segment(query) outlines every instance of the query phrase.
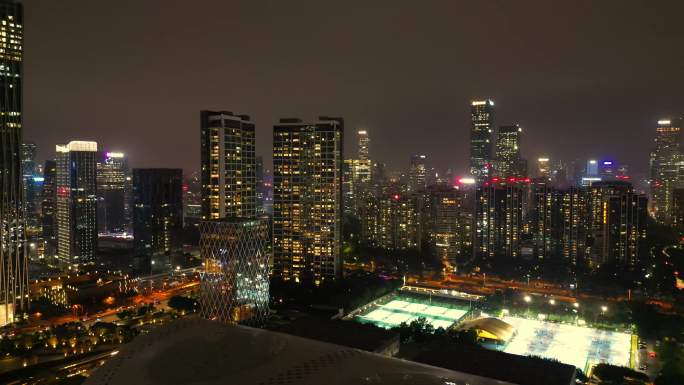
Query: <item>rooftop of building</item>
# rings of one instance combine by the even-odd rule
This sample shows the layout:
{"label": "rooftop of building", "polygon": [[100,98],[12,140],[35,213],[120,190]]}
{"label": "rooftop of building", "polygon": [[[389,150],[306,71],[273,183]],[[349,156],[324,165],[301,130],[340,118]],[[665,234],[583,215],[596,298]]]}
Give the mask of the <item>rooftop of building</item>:
{"label": "rooftop of building", "polygon": [[344,347],[265,330],[239,326],[230,326],[197,318],[184,318],[159,327],[123,346],[107,363],[95,370],[86,381],[85,385],[154,384],[174,385],[189,384],[271,384],[314,384],[341,385],[367,383],[399,385],[403,384],[424,385],[462,384],[479,385],[505,385],[509,383],[422,364],[395,359]]}
{"label": "rooftop of building", "polygon": [[372,352],[380,352],[389,344],[399,339],[398,333],[371,325],[348,321],[332,320],[325,316],[288,312],[289,316],[281,322],[271,322],[267,328],[274,331],[320,341]]}
{"label": "rooftop of building", "polygon": [[575,383],[576,370],[574,366],[541,358],[521,356],[475,346],[455,344],[442,345],[420,353],[413,358],[415,361],[452,370],[483,376],[517,384],[534,385],[569,385]]}

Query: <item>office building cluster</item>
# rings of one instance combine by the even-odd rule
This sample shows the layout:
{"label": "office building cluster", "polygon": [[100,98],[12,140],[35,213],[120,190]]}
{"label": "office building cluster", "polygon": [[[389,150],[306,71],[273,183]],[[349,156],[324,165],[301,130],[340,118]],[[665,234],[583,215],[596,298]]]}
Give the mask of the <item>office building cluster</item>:
{"label": "office building cluster", "polygon": [[595,268],[607,263],[628,268],[636,267],[643,252],[642,245],[646,235],[647,215],[647,199],[645,195],[635,193],[631,183],[624,181],[595,182],[590,186],[557,187],[545,179],[493,178],[476,189],[475,254],[483,260],[494,262],[509,258],[540,259],[563,258],[573,266]]}
{"label": "office building cluster", "polygon": [[645,238],[648,213],[648,200],[645,195],[636,193],[627,173],[627,167],[610,160],[595,160],[552,163],[549,157],[542,156],[537,159],[536,167],[529,171],[527,161],[520,156],[522,128],[517,125],[506,125],[494,130],[494,102],[490,99],[471,101],[472,124],[471,129],[471,172],[475,188],[474,245],[474,256],[482,260],[495,263],[509,258],[540,259],[563,258],[573,266],[595,268],[607,263],[630,268],[636,267],[643,252],[642,245]]}
{"label": "office building cluster", "polygon": [[397,174],[388,173],[382,163],[370,161],[369,150],[370,141],[366,130],[360,130],[358,134],[358,159],[345,159],[344,180],[343,184],[345,201],[344,214],[359,221],[359,243],[367,247],[383,249],[389,251],[405,251],[421,254],[421,259],[436,258],[451,269],[455,268],[460,257],[471,253],[472,247],[472,215],[470,198],[473,192],[453,185],[451,174],[440,176],[428,164],[428,156],[424,154],[414,154],[409,158],[408,167],[405,173]]}
{"label": "office building cluster", "polygon": [[36,210],[35,217],[27,224],[29,260],[65,271],[81,271],[95,268],[101,240],[131,243],[132,259],[143,259],[142,265],[136,263],[136,270],[142,266],[142,272],[149,271],[152,256],[160,254],[167,255],[181,251],[183,222],[182,169],[129,169],[127,156],[122,152],[103,151],[95,141],[74,140],[62,145],[57,145],[54,160],[48,160],[29,178],[27,173],[23,180],[41,181],[26,188],[33,189],[34,202],[26,207]]}
{"label": "office building cluster", "polygon": [[[368,159],[369,141],[366,131],[360,131],[358,137],[358,159],[346,159],[344,163],[344,212],[359,221],[360,242],[368,246],[388,250],[412,250],[417,252],[423,261],[441,262],[447,272],[456,270],[460,262],[475,260],[487,264],[519,260],[538,260],[563,259],[576,268],[594,269],[606,263],[634,269],[644,254],[643,248],[648,218],[648,198],[633,187],[626,166],[609,159],[574,160],[570,162],[553,161],[547,156],[541,156],[531,165],[521,155],[523,130],[517,123],[496,127],[494,103],[491,99],[471,101],[471,139],[470,176],[457,177],[450,171],[442,175],[430,167],[425,154],[411,155],[406,173],[388,174],[383,164],[370,162],[371,172],[366,174],[364,161]],[[684,207],[684,201],[677,206],[673,200],[672,207]]]}

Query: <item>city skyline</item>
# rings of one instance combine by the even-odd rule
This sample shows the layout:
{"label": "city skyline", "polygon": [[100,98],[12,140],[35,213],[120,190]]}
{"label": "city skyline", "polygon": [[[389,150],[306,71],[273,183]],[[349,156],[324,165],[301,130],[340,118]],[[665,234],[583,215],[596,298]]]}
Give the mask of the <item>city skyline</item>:
{"label": "city skyline", "polygon": [[[28,39],[45,43],[33,46],[26,85],[32,97],[26,101],[25,138],[39,144],[39,163],[49,158],[51,146],[69,139],[97,140],[109,149],[127,152],[134,167],[181,167],[189,171],[197,170],[198,148],[192,145],[173,155],[164,149],[181,147],[196,140],[196,111],[206,108],[228,108],[252,115],[257,129],[257,152],[270,168],[271,128],[281,116],[312,116],[321,112],[344,117],[349,130],[367,129],[374,143],[387,143],[375,148],[373,157],[397,171],[408,167],[410,153],[430,153],[429,163],[441,169],[466,170],[470,122],[468,103],[477,98],[490,98],[496,102],[496,126],[518,124],[526,131],[521,147],[523,158],[534,159],[543,154],[556,159],[607,157],[629,164],[634,175],[648,173],[648,151],[642,144],[651,142],[656,120],[679,117],[684,97],[677,89],[679,51],[669,49],[682,35],[672,13],[635,5],[615,7],[609,2],[594,4],[588,12],[584,3],[563,6],[557,12],[544,3],[524,12],[506,4],[441,4],[409,14],[407,3],[394,4],[390,19],[378,5],[350,6],[331,10],[315,22],[321,37],[300,28],[279,29],[284,20],[304,18],[322,10],[314,4],[285,6],[237,3],[230,11],[258,35],[250,47],[203,22],[194,32],[174,24],[203,10],[201,6],[190,10],[173,5],[160,9],[150,3],[131,8],[128,2],[104,15],[83,2],[71,1],[66,6],[27,0]],[[179,56],[212,47],[221,39],[221,45],[243,48],[243,60],[229,61],[232,50],[220,50],[210,65],[203,61],[182,62],[186,76],[177,74]],[[78,25],[56,25],[45,19],[59,16],[72,11],[81,16]],[[466,15],[491,18],[481,36],[466,33],[474,22]],[[583,30],[573,35],[563,30],[563,24],[582,20]],[[328,58],[325,71],[310,68],[317,54]],[[111,18],[127,18],[129,26],[122,37]],[[378,52],[372,48],[390,32],[397,38]],[[70,38],[67,50],[53,51],[51,40]],[[174,49],[177,33],[192,42],[188,48]],[[96,119],[106,106],[119,109],[107,119]],[[319,40],[339,42],[344,49],[331,50]],[[65,114],[68,105],[80,105],[81,114]],[[523,44],[542,31],[546,34],[529,47]],[[154,11],[166,22],[146,23]],[[163,37],[153,43],[135,37],[151,35]],[[502,68],[499,64],[505,56],[516,57]],[[673,60],[653,60],[668,51]],[[291,52],[283,47],[296,42],[299,48]],[[629,74],[638,70],[643,75],[635,80]],[[224,96],[223,91],[232,87],[234,96]],[[172,89],[165,79],[178,78]],[[420,54],[407,56],[405,46]],[[292,64],[263,67],[270,62]],[[349,135],[344,146],[354,147]],[[89,34],[76,33],[81,28],[89,30]],[[615,135],[621,135],[622,143],[615,142]],[[672,2],[670,10],[682,5]],[[424,25],[434,17],[434,25]]]}
{"label": "city skyline", "polygon": [[684,207],[684,94],[681,87],[684,2],[671,0],[645,4],[613,0],[569,2],[485,0],[417,3],[408,1],[331,3],[303,0],[276,2],[202,0],[191,3],[123,0],[104,5],[85,0],[0,0],[0,348],[0,383],[81,385],[174,383],[307,384],[407,383],[558,385],[684,385]]}

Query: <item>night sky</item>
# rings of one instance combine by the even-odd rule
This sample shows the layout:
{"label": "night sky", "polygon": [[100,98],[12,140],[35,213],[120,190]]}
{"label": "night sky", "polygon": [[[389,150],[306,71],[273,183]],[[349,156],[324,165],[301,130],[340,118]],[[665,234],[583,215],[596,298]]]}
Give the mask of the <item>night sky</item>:
{"label": "night sky", "polygon": [[191,171],[199,168],[199,109],[224,109],[251,115],[257,125],[258,151],[270,162],[272,125],[280,116],[312,119],[319,115],[344,116],[347,130],[346,157],[355,155],[355,130],[367,128],[371,136],[371,156],[395,169],[407,168],[410,153],[428,153],[432,166],[465,170],[468,156],[470,98],[492,97],[496,104],[496,125],[519,123],[524,128],[523,155],[531,160],[542,154],[558,159],[609,157],[629,164],[634,173],[645,173],[657,119],[684,113],[684,1],[479,1],[318,1],[228,1],[224,0],[162,1],[25,0],[25,138],[40,145],[39,161],[54,157],[54,145],[74,139],[97,140],[101,148],[128,152],[133,167],[181,167]]}

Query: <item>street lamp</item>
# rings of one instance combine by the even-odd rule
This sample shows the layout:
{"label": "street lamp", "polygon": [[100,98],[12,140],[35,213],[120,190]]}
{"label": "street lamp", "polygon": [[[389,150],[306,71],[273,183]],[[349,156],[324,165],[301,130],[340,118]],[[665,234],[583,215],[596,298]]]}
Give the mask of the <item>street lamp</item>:
{"label": "street lamp", "polygon": [[524,301],[527,303],[530,303],[532,299],[531,298],[529,295],[527,295],[524,297]]}
{"label": "street lamp", "polygon": [[550,299],[549,302],[550,305],[555,305],[556,303],[555,299]]}
{"label": "street lamp", "polygon": [[601,306],[601,310],[603,314],[604,313],[608,311],[608,307],[606,305],[602,305],[604,306]]}
{"label": "street lamp", "polygon": [[576,303],[573,303],[573,305],[575,308],[579,308],[579,306],[580,306],[578,302],[574,302]]}

